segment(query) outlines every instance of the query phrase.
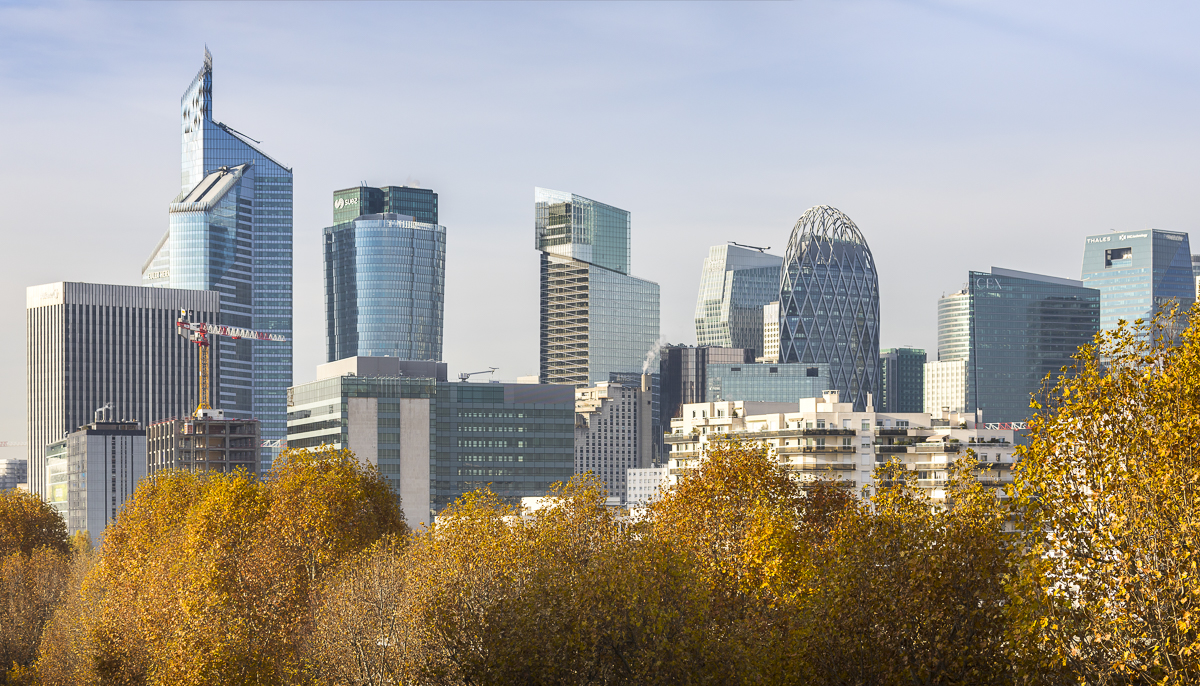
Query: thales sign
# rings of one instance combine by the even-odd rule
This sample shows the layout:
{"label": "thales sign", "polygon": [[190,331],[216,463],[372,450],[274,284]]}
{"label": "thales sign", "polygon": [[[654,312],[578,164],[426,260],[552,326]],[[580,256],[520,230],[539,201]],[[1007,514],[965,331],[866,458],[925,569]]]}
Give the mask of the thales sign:
{"label": "thales sign", "polygon": [[337,198],[334,202],[335,209],[339,209],[356,205],[360,202],[358,198]]}

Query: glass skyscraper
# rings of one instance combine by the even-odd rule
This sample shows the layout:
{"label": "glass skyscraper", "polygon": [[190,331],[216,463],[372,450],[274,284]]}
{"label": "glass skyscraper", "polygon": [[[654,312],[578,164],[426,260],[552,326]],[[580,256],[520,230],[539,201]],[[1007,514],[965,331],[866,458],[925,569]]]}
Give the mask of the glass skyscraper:
{"label": "glass skyscraper", "polygon": [[1100,328],[1106,330],[1115,329],[1120,319],[1131,323],[1138,319],[1148,320],[1174,300],[1184,309],[1190,308],[1196,300],[1196,283],[1193,272],[1188,233],[1148,229],[1132,232],[1100,234],[1086,237],[1082,271],[1083,284],[1100,291]]}
{"label": "glass skyscraper", "polygon": [[779,256],[731,245],[710,246],[709,254],[704,263],[695,314],[697,346],[748,348],[755,350],[755,357],[764,355],[764,306],[777,300],[782,262]]}
{"label": "glass skyscraper", "polygon": [[924,368],[926,361],[926,353],[924,349],[902,347],[880,350],[880,381],[881,397],[876,402],[877,411],[888,412],[919,413],[924,411]]}
{"label": "glass skyscraper", "polygon": [[1026,422],[1031,415],[1030,400],[1040,390],[1045,377],[1073,364],[1072,356],[1080,346],[1090,342],[1099,329],[1101,292],[1078,281],[993,267],[991,273],[970,271],[966,288],[939,300],[939,340],[938,361],[925,364],[925,412],[940,412],[943,407],[968,413],[982,410],[984,422]]}
{"label": "glass skyscraper", "polygon": [[[428,189],[361,187],[334,192],[334,225],[324,230],[325,301],[327,325],[327,362],[357,356],[440,361],[442,356],[446,233],[445,227],[437,225],[437,194]],[[417,214],[432,221],[414,219]]]}
{"label": "glass skyscraper", "polygon": [[647,372],[655,362],[659,330],[659,284],[630,276],[630,212],[571,193],[535,188],[535,246],[541,252],[540,287],[540,382],[588,387],[607,381],[612,372]]}
{"label": "glass skyscraper", "polygon": [[[288,340],[277,342],[218,339],[213,348],[217,375],[212,402],[232,417],[260,419],[263,440],[286,439],[286,391],[292,379],[292,171],[262,151],[255,140],[212,118],[212,58],[206,49],[203,66],[183,95],[181,104],[182,150],[181,192],[169,207],[169,228],[142,269],[142,285],[219,291],[221,298],[221,324],[281,334]],[[269,463],[271,448],[264,448],[260,459]]]}
{"label": "glass skyscraper", "polygon": [[879,285],[872,254],[860,231],[849,217],[832,206],[817,206],[806,211],[794,227],[786,250],[779,294],[780,312],[780,361],[784,363],[829,364],[831,385],[828,390],[839,390],[843,402],[853,402],[856,411],[864,411],[868,404],[868,394],[879,395]]}

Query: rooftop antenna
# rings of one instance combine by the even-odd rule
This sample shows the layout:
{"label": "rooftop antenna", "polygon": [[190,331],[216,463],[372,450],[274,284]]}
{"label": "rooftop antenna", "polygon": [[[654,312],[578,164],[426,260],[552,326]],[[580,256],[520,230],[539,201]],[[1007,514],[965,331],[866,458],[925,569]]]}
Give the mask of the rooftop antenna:
{"label": "rooftop antenna", "polygon": [[761,247],[742,244],[738,243],[734,241],[727,241],[728,243],[733,245],[739,247],[756,250],[760,252],[765,252],[765,250],[771,249],[770,246],[765,247]]}

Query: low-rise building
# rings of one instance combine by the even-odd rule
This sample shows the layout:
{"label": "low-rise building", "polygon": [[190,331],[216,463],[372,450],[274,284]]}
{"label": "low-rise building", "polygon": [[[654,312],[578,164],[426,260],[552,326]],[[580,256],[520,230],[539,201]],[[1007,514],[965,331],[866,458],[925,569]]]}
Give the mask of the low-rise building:
{"label": "low-rise building", "polygon": [[661,494],[661,489],[668,481],[668,469],[665,465],[646,468],[631,468],[627,470],[626,482],[627,486],[624,501],[630,507],[638,507],[643,506],[658,499]]}
{"label": "low-rise building", "polygon": [[377,375],[376,358],[358,357],[341,365],[322,365],[317,380],[288,389],[288,448],[318,448],[322,446],[351,449],[362,462],[377,466],[399,497],[409,524],[415,528],[432,521],[437,514],[461,495],[485,487],[515,505],[523,497],[543,497],[554,482],[569,480],[574,472],[574,387],[565,385],[451,382],[408,376]]}
{"label": "low-rise building", "polygon": [[28,463],[27,459],[11,458],[0,459],[0,491],[14,489],[18,488],[21,484],[27,484],[28,478]]}
{"label": "low-rise building", "polygon": [[876,464],[898,458],[911,470],[918,471],[918,483],[936,499],[944,497],[949,465],[972,449],[981,468],[979,478],[987,485],[1000,486],[1010,482],[1014,458],[1013,431],[993,428],[977,423],[974,416],[953,412],[939,414],[919,413],[855,412],[851,403],[841,403],[838,391],[825,391],[821,396],[801,399],[797,405],[724,401],[684,406],[683,417],[672,421],[672,433],[665,438],[672,449],[668,477],[672,484],[702,461],[711,440],[728,437],[743,437],[767,444],[785,468],[801,479],[832,477],[851,489],[874,486],[872,474]]}
{"label": "low-rise building", "polygon": [[575,474],[593,472],[607,484],[610,496],[623,498],[626,491],[626,475],[628,469],[649,467],[653,464],[655,438],[652,414],[650,375],[642,375],[640,385],[616,383],[601,383],[591,388],[575,390],[575,409],[576,417],[574,434]]}

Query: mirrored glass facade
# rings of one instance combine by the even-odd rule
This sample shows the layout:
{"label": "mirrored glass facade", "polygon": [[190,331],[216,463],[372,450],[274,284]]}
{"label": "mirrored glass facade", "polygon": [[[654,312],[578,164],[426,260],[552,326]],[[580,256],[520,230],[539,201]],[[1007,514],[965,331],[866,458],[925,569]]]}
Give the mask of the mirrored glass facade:
{"label": "mirrored glass facade", "polygon": [[707,368],[707,381],[706,402],[727,401],[745,401],[798,403],[801,398],[822,397],[824,390],[831,390],[831,366],[825,363],[811,364],[720,364],[708,363]]}
{"label": "mirrored glass facade", "polygon": [[843,402],[852,402],[856,411],[865,411],[869,394],[879,397],[878,368],[879,344],[879,285],[872,254],[858,227],[842,212],[828,205],[808,209],[794,227],[786,250],[779,294],[780,312],[780,361],[785,363],[828,364],[831,376],[829,390],[839,390]]}
{"label": "mirrored glass facade", "polygon": [[[1081,345],[1088,344],[1099,330],[1101,292],[1078,281],[997,268],[989,272],[969,272],[968,285],[963,291],[943,297],[939,305],[939,341],[948,346],[939,352],[939,361],[933,370],[941,378],[925,377],[948,391],[929,401],[937,412],[942,406],[958,409],[949,391],[963,387],[966,395],[962,410],[969,413],[982,409],[984,422],[1021,422],[1029,420],[1031,396],[1039,391],[1045,377],[1073,364],[1071,357]],[[967,377],[961,381],[944,377],[955,372]]]}
{"label": "mirrored glass facade", "polygon": [[783,261],[781,257],[732,245],[711,246],[703,267],[695,315],[697,346],[749,348],[755,351],[755,357],[764,355],[764,306],[778,299],[781,266]]}
{"label": "mirrored glass facade", "polygon": [[346,223],[360,216],[370,214],[396,214],[408,216],[416,221],[429,224],[438,224],[438,195],[433,190],[403,186],[388,186],[379,188],[361,186],[335,191],[333,195],[333,224]]}
{"label": "mirrored glass facade", "polygon": [[405,360],[442,360],[446,227],[415,221],[399,214],[368,214],[324,230],[325,299],[327,324],[327,362],[355,356],[394,357]]}
{"label": "mirrored glass facade", "polygon": [[579,196],[535,188],[536,243],[541,253],[540,295],[540,381],[586,387],[608,381],[611,373],[647,373],[657,365],[656,353],[659,334],[659,284],[629,276],[629,213]]}
{"label": "mirrored glass facade", "polygon": [[[292,170],[262,151],[256,141],[213,118],[212,93],[212,59],[206,50],[203,65],[181,100],[182,149],[181,193],[171,206],[171,226],[142,269],[142,285],[216,290],[222,294],[222,323],[284,335],[287,341],[220,341],[215,358],[219,381],[214,389],[214,404],[238,418],[259,418],[265,441],[286,438],[285,395],[292,378]],[[223,168],[238,177],[232,187],[208,188],[205,184],[222,182],[212,176]],[[263,468],[270,463],[270,448],[262,449]],[[184,207],[202,201],[207,207]]]}
{"label": "mirrored glass facade", "polygon": [[924,412],[924,368],[926,361],[926,351],[918,348],[889,348],[880,351],[880,380],[881,396],[875,399],[876,411],[889,412]]}
{"label": "mirrored glass facade", "polygon": [[1115,329],[1121,319],[1131,323],[1138,319],[1149,319],[1174,300],[1185,310],[1194,304],[1196,296],[1196,283],[1193,272],[1188,233],[1160,230],[1144,230],[1133,232],[1114,232],[1086,237],[1082,274],[1082,283],[1101,292],[1100,327],[1105,330]]}

